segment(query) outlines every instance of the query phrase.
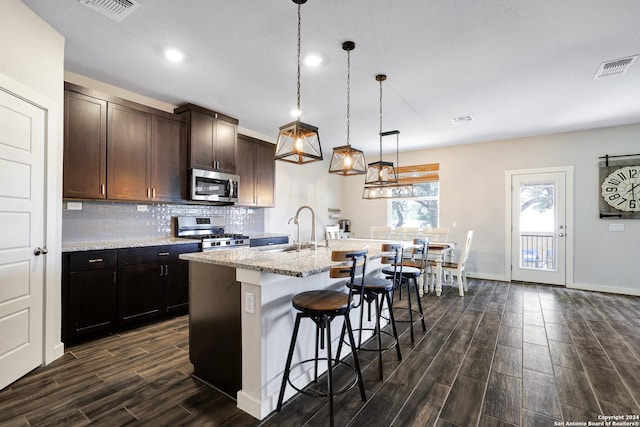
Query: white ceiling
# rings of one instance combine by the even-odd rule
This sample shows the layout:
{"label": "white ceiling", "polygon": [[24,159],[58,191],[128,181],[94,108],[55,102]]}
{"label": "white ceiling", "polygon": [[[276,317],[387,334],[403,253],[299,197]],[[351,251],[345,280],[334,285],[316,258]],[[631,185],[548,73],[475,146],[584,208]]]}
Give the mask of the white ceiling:
{"label": "white ceiling", "polygon": [[[340,46],[347,39],[357,44],[351,55],[351,144],[374,156],[379,151],[379,85],[374,76],[382,72],[389,77],[383,84],[383,131],[400,130],[401,150],[461,144],[640,122],[640,59],[626,74],[593,80],[602,62],[640,54],[640,3],[635,0],[310,0],[302,6],[302,55],[317,52],[325,58],[319,69],[302,68],[302,121],[318,126],[326,157],[332,147],[346,143],[346,54]],[[142,5],[119,24],[74,0],[22,0],[66,38],[64,69],[175,105],[190,102],[239,118],[241,127],[275,137],[280,126],[293,121],[290,111],[296,104],[296,55],[297,5],[290,0],[135,0]],[[160,53],[167,45],[184,50],[188,56],[185,64],[169,64]],[[452,124],[451,117],[473,115],[473,122]],[[384,151],[395,151],[395,138],[383,141]]]}

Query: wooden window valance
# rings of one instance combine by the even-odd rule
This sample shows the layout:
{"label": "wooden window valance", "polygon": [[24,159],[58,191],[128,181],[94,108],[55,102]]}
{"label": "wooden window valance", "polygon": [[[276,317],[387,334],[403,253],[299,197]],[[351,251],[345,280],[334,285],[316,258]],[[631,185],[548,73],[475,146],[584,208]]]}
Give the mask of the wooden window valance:
{"label": "wooden window valance", "polygon": [[432,164],[427,164],[408,166],[397,166],[396,171],[398,178],[398,184],[412,184],[439,181],[439,163],[434,163]]}

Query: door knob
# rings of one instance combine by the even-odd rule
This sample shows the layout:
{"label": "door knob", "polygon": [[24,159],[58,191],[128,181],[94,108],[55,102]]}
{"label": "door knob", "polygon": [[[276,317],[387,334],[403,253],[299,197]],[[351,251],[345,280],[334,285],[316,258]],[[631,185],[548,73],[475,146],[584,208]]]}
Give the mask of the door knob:
{"label": "door knob", "polygon": [[49,251],[45,248],[36,247],[34,250],[34,255],[38,256],[42,254],[43,255],[47,254],[48,252]]}
{"label": "door knob", "polygon": [[558,237],[564,237],[565,236],[564,233],[559,233]]}

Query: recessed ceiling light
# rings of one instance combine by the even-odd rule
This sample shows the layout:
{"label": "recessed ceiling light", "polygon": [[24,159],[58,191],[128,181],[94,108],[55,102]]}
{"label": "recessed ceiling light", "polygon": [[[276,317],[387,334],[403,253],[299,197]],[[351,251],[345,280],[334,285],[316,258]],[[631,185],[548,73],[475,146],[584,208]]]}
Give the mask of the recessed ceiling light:
{"label": "recessed ceiling light", "polygon": [[321,56],[317,54],[310,54],[305,57],[304,61],[305,65],[309,67],[314,68],[318,67],[322,62],[323,60]]}
{"label": "recessed ceiling light", "polygon": [[167,48],[164,50],[164,54],[165,58],[172,62],[178,63],[184,61],[184,60],[186,56],[182,51],[172,48]]}

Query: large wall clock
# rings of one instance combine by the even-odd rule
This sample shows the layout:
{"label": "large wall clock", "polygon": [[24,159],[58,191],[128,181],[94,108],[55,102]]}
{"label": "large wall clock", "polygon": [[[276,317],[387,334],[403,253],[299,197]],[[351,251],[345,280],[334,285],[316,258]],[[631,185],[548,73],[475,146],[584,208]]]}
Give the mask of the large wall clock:
{"label": "large wall clock", "polygon": [[640,156],[634,160],[627,157],[636,157],[636,155],[631,156],[605,156],[605,161],[600,163],[600,218],[617,218],[640,219]]}

